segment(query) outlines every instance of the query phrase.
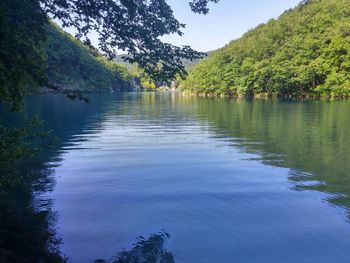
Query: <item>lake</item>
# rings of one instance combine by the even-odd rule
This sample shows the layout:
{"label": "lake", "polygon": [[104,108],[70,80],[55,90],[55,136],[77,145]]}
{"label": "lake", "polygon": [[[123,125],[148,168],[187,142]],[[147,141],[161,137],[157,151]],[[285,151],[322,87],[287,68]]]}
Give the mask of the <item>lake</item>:
{"label": "lake", "polygon": [[37,114],[45,121],[45,128],[52,129],[59,140],[54,148],[43,153],[44,173],[49,173],[53,180],[51,189],[39,193],[37,199],[49,201],[53,220],[52,227],[62,241],[60,247],[71,263],[88,262],[98,259],[109,259],[119,252],[132,250],[140,235],[146,240],[159,232],[164,238],[164,247],[176,262],[241,262],[300,262],[349,262],[350,254],[350,101],[238,100],[191,97],[180,94],[136,93],[111,94],[89,95],[90,102],[72,101],[60,95],[33,96],[29,99],[27,107],[30,115]]}

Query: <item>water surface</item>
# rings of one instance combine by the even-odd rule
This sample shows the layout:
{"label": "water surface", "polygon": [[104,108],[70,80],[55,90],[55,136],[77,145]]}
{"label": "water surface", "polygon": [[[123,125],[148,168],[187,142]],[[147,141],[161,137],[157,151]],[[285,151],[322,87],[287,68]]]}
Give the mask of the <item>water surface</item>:
{"label": "water surface", "polygon": [[57,217],[56,225],[57,231],[63,242],[61,249],[71,262],[90,262],[94,259],[108,259],[124,249],[130,249],[138,236],[148,236],[163,230],[170,234],[165,246],[173,255],[176,262],[339,262],[349,262],[350,252],[349,196],[350,192],[350,102],[290,101],[252,101],[196,98],[172,94],[138,93],[130,94],[91,95],[89,105],[82,102],[72,102],[61,96],[42,96],[32,98],[28,106],[31,111],[39,113],[61,141],[55,150],[50,152],[47,162],[52,168],[56,184],[53,191],[47,194],[52,201]]}

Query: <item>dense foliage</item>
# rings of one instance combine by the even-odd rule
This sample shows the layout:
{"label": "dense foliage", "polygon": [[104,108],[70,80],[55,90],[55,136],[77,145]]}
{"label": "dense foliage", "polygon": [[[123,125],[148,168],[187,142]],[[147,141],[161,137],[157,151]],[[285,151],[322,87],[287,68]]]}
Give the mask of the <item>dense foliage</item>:
{"label": "dense foliage", "polygon": [[86,46],[80,41],[65,32],[52,23],[47,29],[48,35],[48,39],[45,48],[47,55],[47,75],[49,82],[54,88],[68,90],[98,91],[121,90],[130,90],[133,86],[133,77],[129,72],[126,67],[115,62],[108,60],[95,50]]}
{"label": "dense foliage", "polygon": [[45,84],[45,67],[46,55],[44,51],[41,47],[41,43],[45,40],[45,24],[47,19],[41,9],[38,1],[14,0],[2,0],[0,3],[0,99],[10,103],[12,107],[16,108],[23,97],[27,92],[28,86],[41,85]]}
{"label": "dense foliage", "polygon": [[[186,26],[178,21],[173,15],[173,11],[166,0],[142,0],[138,1],[122,0],[112,0],[108,1],[104,0],[85,1],[67,0],[40,0],[43,9],[45,13],[53,17],[62,21],[64,27],[72,27],[78,30],[77,36],[90,43],[88,36],[91,31],[99,33],[99,48],[105,53],[111,57],[115,57],[115,48],[125,51],[129,54],[128,60],[139,65],[146,73],[156,79],[160,80],[171,79],[177,74],[185,75],[185,71],[180,59],[196,59],[202,56],[202,54],[193,50],[188,46],[178,47],[162,42],[159,37],[169,34],[175,34],[182,35],[182,29]],[[190,5],[193,12],[206,14],[208,11],[208,2],[217,2],[220,0],[191,0]]]}
{"label": "dense foliage", "polygon": [[[23,99],[28,92],[28,87],[38,86],[48,84],[47,77],[45,73],[46,63],[46,55],[44,50],[47,25],[50,17],[61,21],[63,26],[77,29],[77,37],[82,38],[87,44],[91,44],[87,36],[93,31],[99,33],[99,48],[106,54],[113,57],[115,49],[123,50],[128,53],[130,62],[136,62],[146,73],[154,78],[163,80],[173,78],[176,74],[185,75],[185,70],[180,59],[196,59],[203,55],[187,46],[177,47],[161,41],[159,37],[169,34],[183,35],[181,29],[185,27],[173,16],[173,12],[166,0],[141,0],[137,1],[121,0],[91,0],[87,1],[67,0],[1,0],[0,5],[0,99],[8,103],[15,108]],[[191,0],[191,8],[195,13],[208,13],[207,2],[218,2],[218,0]]]}
{"label": "dense foliage", "polygon": [[225,47],[215,52],[192,69],[187,79],[183,84],[184,88],[201,93],[212,94],[224,94],[229,95],[266,93],[280,95],[287,95],[302,96],[307,94],[317,95],[350,96],[350,0],[309,0],[301,2],[295,9],[287,11],[276,20],[272,19],[267,24],[263,24],[248,32],[241,38],[232,42]]}

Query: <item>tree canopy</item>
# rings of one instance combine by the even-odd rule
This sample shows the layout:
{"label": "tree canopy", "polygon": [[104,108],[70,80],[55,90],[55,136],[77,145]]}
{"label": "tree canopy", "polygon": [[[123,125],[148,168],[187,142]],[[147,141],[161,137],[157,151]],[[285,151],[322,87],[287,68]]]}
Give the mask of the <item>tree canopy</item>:
{"label": "tree canopy", "polygon": [[46,38],[45,31],[45,26],[47,19],[40,6],[39,1],[13,0],[2,0],[0,3],[0,98],[4,101],[10,103],[11,107],[16,107],[26,93],[29,86],[38,85],[44,85],[46,81],[45,76],[45,67],[46,55],[42,45]]}
{"label": "tree canopy", "polygon": [[[158,80],[172,79],[176,74],[185,75],[185,70],[180,59],[197,59],[204,54],[195,51],[188,46],[178,47],[161,41],[160,37],[169,34],[183,35],[182,30],[185,26],[174,17],[173,12],[166,0],[88,0],[84,1],[74,0],[1,0],[0,5],[0,96],[2,100],[13,103],[20,101],[26,92],[29,85],[44,85],[47,80],[45,74],[45,67],[46,55],[43,49],[46,34],[45,27],[50,18],[62,21],[63,26],[77,29],[77,37],[82,39],[87,44],[91,44],[88,37],[90,32],[97,32],[99,36],[99,49],[110,57],[114,57],[116,49],[123,50],[129,54],[128,58],[130,62],[136,63],[149,75]],[[192,0],[189,4],[193,12],[201,14],[207,14],[209,2],[218,2],[218,0]]]}

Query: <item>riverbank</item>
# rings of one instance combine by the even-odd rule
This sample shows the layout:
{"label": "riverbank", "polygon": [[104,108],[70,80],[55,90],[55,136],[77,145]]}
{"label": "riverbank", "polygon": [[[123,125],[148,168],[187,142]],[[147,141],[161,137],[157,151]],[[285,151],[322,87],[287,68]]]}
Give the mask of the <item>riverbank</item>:
{"label": "riverbank", "polygon": [[207,93],[190,91],[185,89],[178,91],[187,95],[203,97],[225,98],[244,99],[301,99],[324,100],[349,100],[350,96],[346,95],[339,95],[323,94],[316,93],[294,94],[290,94],[268,93],[233,93],[229,94],[225,93]]}

